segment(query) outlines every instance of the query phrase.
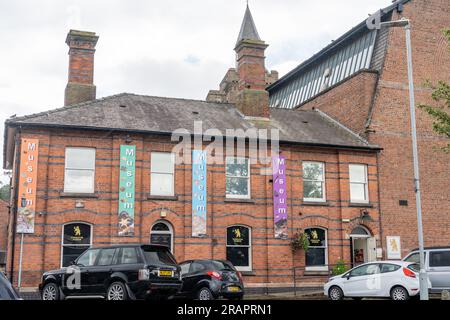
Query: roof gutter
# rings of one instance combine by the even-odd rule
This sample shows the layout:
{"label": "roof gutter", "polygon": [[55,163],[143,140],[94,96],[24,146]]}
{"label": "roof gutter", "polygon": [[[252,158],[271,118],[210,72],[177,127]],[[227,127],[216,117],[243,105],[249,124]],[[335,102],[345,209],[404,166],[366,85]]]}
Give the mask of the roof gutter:
{"label": "roof gutter", "polygon": [[[24,127],[45,128],[61,128],[75,130],[105,131],[112,131],[128,133],[152,135],[165,136],[171,136],[172,132],[153,131],[143,130],[128,129],[118,128],[105,128],[101,127],[79,126],[75,127],[70,125],[42,124],[36,123],[30,124],[24,123],[16,124],[16,126]],[[280,143],[289,144],[317,147],[329,148],[342,149],[365,150],[383,150],[378,146],[370,146],[372,145],[362,146],[341,145],[333,144],[327,144],[307,142],[300,142],[288,140],[279,140]],[[190,135],[191,137],[200,136],[191,133]],[[12,126],[15,124],[11,123],[8,125]],[[358,136],[360,140],[363,138]],[[265,140],[264,138],[259,140]],[[267,141],[271,141],[268,138]],[[206,136],[202,134],[201,136]]]}

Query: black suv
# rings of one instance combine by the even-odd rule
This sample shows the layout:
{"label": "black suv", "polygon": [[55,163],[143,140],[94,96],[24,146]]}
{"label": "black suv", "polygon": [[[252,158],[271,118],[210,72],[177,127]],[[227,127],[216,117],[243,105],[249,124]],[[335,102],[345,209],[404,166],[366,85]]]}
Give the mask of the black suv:
{"label": "black suv", "polygon": [[145,299],[152,297],[168,297],[177,293],[181,287],[182,283],[180,273],[180,268],[177,264],[175,259],[167,247],[155,245],[116,245],[114,246],[88,249],[75,260],[70,267],[44,273],[39,289],[43,300],[59,300],[69,296],[101,296],[109,300]]}
{"label": "black suv", "polygon": [[239,300],[243,298],[244,294],[244,287],[241,273],[228,261],[222,260],[191,260],[180,263],[183,283],[183,287],[177,296],[187,298],[193,298],[201,300],[210,300],[222,297],[229,299],[234,299]]}

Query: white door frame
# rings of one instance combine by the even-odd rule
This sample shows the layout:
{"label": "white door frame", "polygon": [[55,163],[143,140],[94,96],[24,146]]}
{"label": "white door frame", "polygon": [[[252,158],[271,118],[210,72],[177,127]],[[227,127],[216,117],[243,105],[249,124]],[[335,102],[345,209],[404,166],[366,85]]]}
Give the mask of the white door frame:
{"label": "white door frame", "polygon": [[[365,250],[364,263],[368,262],[369,255],[368,248],[368,243],[367,239],[371,238],[372,237],[371,233],[366,227],[362,225],[358,225],[357,227],[359,227],[365,230],[367,233],[366,235],[360,234],[350,234],[349,236],[352,242],[352,250],[351,254],[352,264],[355,264],[354,257],[355,239],[366,239],[364,249]],[[354,230],[356,228],[355,226]]]}

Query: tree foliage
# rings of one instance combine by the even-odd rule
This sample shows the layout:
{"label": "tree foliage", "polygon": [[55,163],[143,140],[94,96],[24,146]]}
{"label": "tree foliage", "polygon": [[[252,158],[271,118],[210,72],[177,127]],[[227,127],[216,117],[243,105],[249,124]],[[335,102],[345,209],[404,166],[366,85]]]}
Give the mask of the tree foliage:
{"label": "tree foliage", "polygon": [[[450,107],[450,85],[444,81],[438,81],[438,83],[434,85],[428,82],[427,85],[432,88],[433,91],[431,97],[437,104],[434,106],[424,104],[420,104],[418,107],[427,112],[433,119],[433,130],[439,134],[450,138],[450,113],[449,115]],[[450,29],[444,29],[443,32],[450,44]],[[450,142],[443,149],[446,153],[450,152]],[[450,52],[450,45],[449,50]]]}

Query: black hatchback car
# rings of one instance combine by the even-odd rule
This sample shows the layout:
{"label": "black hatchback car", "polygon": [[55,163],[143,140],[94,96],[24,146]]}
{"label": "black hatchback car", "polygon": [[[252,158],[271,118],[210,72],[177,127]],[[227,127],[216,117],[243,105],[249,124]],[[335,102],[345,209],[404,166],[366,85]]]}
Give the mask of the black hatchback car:
{"label": "black hatchback car", "polygon": [[75,260],[70,267],[44,273],[39,289],[43,300],[58,300],[73,296],[101,296],[109,300],[145,299],[152,297],[162,298],[171,296],[177,293],[182,285],[180,274],[180,268],[177,264],[175,259],[167,247],[154,245],[117,245],[113,246],[88,249]]}
{"label": "black hatchback car", "polygon": [[222,260],[191,260],[180,263],[183,285],[181,290],[177,296],[187,298],[192,298],[202,300],[210,300],[220,298],[220,297],[239,300],[243,298],[244,294],[244,286],[241,273],[228,261]]}

